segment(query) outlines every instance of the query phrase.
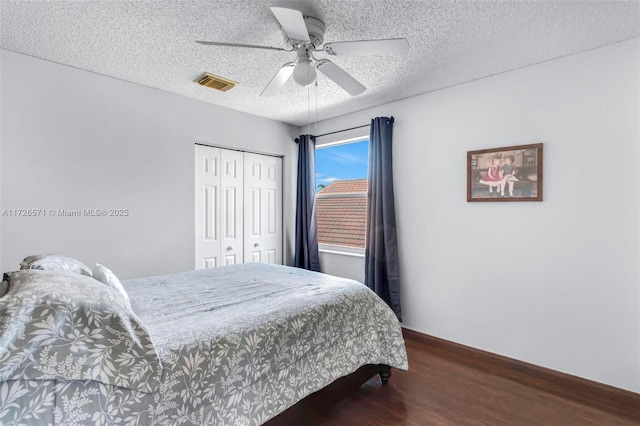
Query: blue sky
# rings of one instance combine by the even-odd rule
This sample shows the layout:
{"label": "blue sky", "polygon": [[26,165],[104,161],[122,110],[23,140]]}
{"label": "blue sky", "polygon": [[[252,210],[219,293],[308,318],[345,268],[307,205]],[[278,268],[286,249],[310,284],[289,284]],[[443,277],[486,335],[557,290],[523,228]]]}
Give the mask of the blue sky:
{"label": "blue sky", "polygon": [[326,148],[321,148],[316,150],[316,185],[327,185],[336,180],[340,180],[359,179],[367,177],[368,155],[368,140],[365,141],[334,146]]}

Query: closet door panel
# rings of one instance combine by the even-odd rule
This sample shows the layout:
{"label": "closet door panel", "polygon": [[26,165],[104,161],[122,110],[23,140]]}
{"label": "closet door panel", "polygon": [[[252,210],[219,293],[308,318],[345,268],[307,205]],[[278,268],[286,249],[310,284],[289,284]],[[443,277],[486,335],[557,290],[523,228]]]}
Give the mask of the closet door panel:
{"label": "closet door panel", "polygon": [[222,171],[221,176],[221,211],[220,215],[221,233],[221,250],[224,257],[224,265],[239,263],[243,263],[243,247],[244,239],[243,234],[244,230],[243,219],[243,186],[244,176],[243,171],[244,167],[243,152],[221,149],[221,156]]}
{"label": "closet door panel", "polygon": [[195,207],[196,255],[195,269],[199,269],[219,266],[221,264],[220,233],[220,149],[196,145],[195,150]]}
{"label": "closet door panel", "polygon": [[282,264],[282,158],[249,153],[244,154],[245,163],[245,262],[264,262]]}

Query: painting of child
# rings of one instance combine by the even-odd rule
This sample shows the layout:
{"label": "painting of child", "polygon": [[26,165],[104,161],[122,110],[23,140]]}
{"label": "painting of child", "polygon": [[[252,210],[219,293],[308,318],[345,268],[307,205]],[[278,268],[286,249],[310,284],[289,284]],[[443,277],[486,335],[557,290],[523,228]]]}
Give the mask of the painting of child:
{"label": "painting of child", "polygon": [[491,164],[486,172],[482,173],[482,177],[479,181],[479,183],[489,186],[489,194],[493,194],[493,189],[496,188],[496,192],[500,195],[503,195],[504,186],[505,180],[504,182],[503,171],[500,166],[501,166],[501,154],[497,154],[492,157]]}
{"label": "painting of child", "polygon": [[467,201],[542,201],[542,144],[523,145],[467,152]]}

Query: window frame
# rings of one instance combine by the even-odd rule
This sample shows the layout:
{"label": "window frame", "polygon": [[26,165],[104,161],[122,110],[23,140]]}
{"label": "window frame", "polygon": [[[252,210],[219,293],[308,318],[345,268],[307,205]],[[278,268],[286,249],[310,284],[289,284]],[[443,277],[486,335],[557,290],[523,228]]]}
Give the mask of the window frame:
{"label": "window frame", "polygon": [[[363,258],[365,257],[366,246],[362,248],[356,247],[325,244],[318,243],[318,249],[320,253],[333,254]],[[328,142],[320,145],[316,144],[315,150],[328,148],[355,143],[366,142],[370,143],[370,135],[360,136],[351,138]],[[318,197],[318,191],[316,191],[315,197]],[[365,231],[365,242],[366,240],[366,229]]]}

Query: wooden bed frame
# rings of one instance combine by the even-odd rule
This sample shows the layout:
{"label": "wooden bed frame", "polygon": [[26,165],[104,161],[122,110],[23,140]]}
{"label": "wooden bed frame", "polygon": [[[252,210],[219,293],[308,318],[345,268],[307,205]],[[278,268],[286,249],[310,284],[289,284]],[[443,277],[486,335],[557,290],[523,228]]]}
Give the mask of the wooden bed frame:
{"label": "wooden bed frame", "polygon": [[391,367],[383,364],[368,364],[361,367],[352,374],[339,378],[326,387],[306,397],[291,407],[265,423],[264,426],[276,426],[305,425],[310,424],[322,414],[329,410],[345,396],[354,391],[376,375],[379,375],[382,384],[386,385],[390,379],[391,373]]}

